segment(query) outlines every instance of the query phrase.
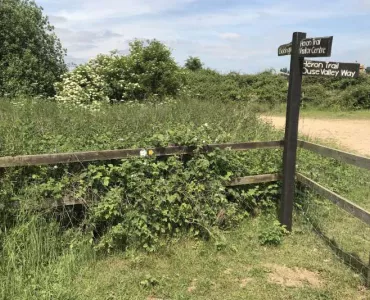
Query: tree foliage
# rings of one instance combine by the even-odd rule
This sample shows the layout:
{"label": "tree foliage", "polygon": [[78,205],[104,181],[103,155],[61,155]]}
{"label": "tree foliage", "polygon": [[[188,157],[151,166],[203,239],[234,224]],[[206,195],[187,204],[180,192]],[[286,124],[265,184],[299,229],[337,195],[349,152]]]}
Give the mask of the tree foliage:
{"label": "tree foliage", "polygon": [[46,95],[53,95],[54,91],[54,84],[67,69],[64,61],[65,51],[54,32],[54,27],[50,25],[47,17],[43,15],[41,7],[37,6],[34,1],[26,0],[0,0],[0,95],[9,95],[24,94],[37,95],[41,94]]}
{"label": "tree foliage", "polygon": [[203,68],[203,64],[200,59],[201,58],[195,57],[190,56],[186,61],[185,64],[185,68],[186,68],[192,71],[197,71]]}

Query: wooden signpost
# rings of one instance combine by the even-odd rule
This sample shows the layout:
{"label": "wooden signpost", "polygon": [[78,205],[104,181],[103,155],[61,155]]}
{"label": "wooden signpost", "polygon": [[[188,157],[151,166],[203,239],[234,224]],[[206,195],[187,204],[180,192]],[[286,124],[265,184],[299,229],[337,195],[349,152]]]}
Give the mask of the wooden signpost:
{"label": "wooden signpost", "polygon": [[278,56],[291,55],[289,81],[289,85],[287,101],[286,122],[284,143],[283,164],[283,175],[282,198],[280,208],[280,221],[282,225],[285,225],[288,230],[292,230],[292,217],[295,189],[296,158],[297,152],[299,114],[301,95],[302,75],[316,76],[357,78],[359,76],[360,70],[360,64],[305,60],[304,57],[327,57],[331,56],[332,45],[333,37],[306,38],[306,33],[298,32],[294,32],[291,43],[281,45],[278,49]]}
{"label": "wooden signpost", "polygon": [[[290,49],[291,58],[288,95],[287,100],[286,122],[284,143],[283,162],[283,176],[282,199],[280,206],[280,221],[283,226],[284,224],[289,231],[292,227],[292,220],[293,204],[295,189],[296,151],[297,153],[298,135],[299,107],[300,106],[301,88],[303,64],[303,58],[299,57],[300,42],[306,38],[306,33],[294,32]],[[286,50],[286,45],[283,45]]]}

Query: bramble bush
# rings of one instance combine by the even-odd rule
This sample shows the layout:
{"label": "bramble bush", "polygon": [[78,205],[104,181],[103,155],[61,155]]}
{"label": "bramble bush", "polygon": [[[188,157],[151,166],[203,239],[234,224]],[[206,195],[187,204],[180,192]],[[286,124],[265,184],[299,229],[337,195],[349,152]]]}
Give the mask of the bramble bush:
{"label": "bramble bush", "polygon": [[136,40],[130,43],[130,53],[127,55],[120,55],[116,50],[107,55],[101,54],[84,65],[81,65],[72,71],[64,75],[62,83],[56,83],[57,94],[55,98],[58,102],[81,106],[93,105],[98,107],[100,103],[134,100],[162,99],[165,97],[172,97],[178,94],[183,83],[182,76],[182,72],[174,60],[171,56],[171,51],[163,44],[156,40],[146,41]]}
{"label": "bramble bush", "polygon": [[[156,250],[166,239],[188,234],[198,237],[209,238],[216,234],[218,228],[229,228],[235,226],[245,217],[273,207],[279,188],[277,184],[264,184],[239,188],[226,188],[224,182],[236,177],[264,173],[271,173],[279,170],[281,149],[271,149],[243,152],[221,150],[205,153],[198,151],[204,144],[229,142],[234,132],[224,130],[226,125],[244,133],[251,129],[250,135],[254,131],[250,126],[256,121],[250,113],[244,118],[237,118],[239,124],[246,127],[235,128],[230,122],[220,125],[216,121],[201,125],[195,125],[184,120],[184,125],[170,121],[172,125],[164,129],[156,127],[152,136],[143,136],[140,142],[141,147],[161,147],[170,145],[182,145],[197,146],[193,156],[177,156],[165,158],[147,157],[115,161],[67,164],[63,165],[27,167],[6,169],[1,180],[2,190],[0,194],[2,231],[16,223],[20,211],[36,211],[48,204],[65,199],[76,199],[87,203],[81,216],[78,209],[44,212],[44,216],[48,218],[57,216],[64,226],[74,225],[85,237],[89,237],[98,251],[109,251],[137,247],[152,251]],[[185,104],[183,108],[188,110],[193,107]],[[234,114],[241,114],[240,110],[235,108]],[[177,116],[179,112],[173,111],[173,117]],[[206,106],[211,109],[212,104]],[[48,142],[53,146],[53,141]],[[172,105],[168,107],[173,110]]]}
{"label": "bramble bush", "polygon": [[258,237],[261,245],[266,245],[277,246],[281,244],[283,240],[283,236],[289,233],[285,226],[282,226],[281,224],[273,214],[269,214],[269,215],[263,217],[261,222],[263,226],[260,230]]}

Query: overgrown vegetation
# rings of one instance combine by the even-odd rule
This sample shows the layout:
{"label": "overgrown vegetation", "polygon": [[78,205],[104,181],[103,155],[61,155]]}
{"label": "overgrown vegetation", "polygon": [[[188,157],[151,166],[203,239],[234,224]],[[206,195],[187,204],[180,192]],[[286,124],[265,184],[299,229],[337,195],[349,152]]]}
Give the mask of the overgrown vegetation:
{"label": "overgrown vegetation", "polygon": [[[33,198],[38,206],[45,201],[53,201],[68,197],[89,202],[91,206],[87,213],[91,215],[84,225],[103,238],[99,247],[124,248],[137,242],[141,246],[152,250],[161,234],[169,236],[187,230],[204,236],[214,226],[229,227],[245,216],[247,211],[252,212],[258,205],[258,199],[272,200],[277,193],[277,185],[271,185],[239,192],[235,190],[228,192],[222,184],[237,176],[277,171],[280,167],[280,150],[265,150],[251,153],[238,153],[230,151],[218,151],[206,154],[195,152],[193,157],[176,157],[158,160],[153,158],[83,164],[8,169],[3,175],[3,202],[6,208],[13,207],[10,203],[16,199],[30,208]],[[41,101],[20,107],[10,103],[3,115],[3,125],[0,130],[3,134],[1,154],[19,153],[32,153],[103,149],[142,147],[159,147],[171,145],[193,145],[201,147],[206,144],[245,140],[263,139],[263,135],[274,137],[268,126],[261,124],[255,116],[240,105],[225,105],[223,110],[227,111],[231,120],[226,120],[215,111],[220,111],[217,104],[204,103],[205,109],[200,112],[198,102],[184,100],[177,103],[150,106],[132,105],[112,107],[108,106],[97,114],[79,110],[72,111],[60,109],[53,104],[45,106]],[[256,124],[260,124],[261,131],[255,132]],[[268,162],[260,167],[259,160]],[[12,133],[8,132],[8,127],[13,127]],[[95,208],[93,200],[99,200]],[[31,145],[23,144],[28,139]],[[23,115],[28,115],[30,119],[24,119]],[[119,122],[123,117],[126,122]],[[30,131],[25,131],[26,124]],[[22,137],[21,132],[28,135]],[[16,149],[17,145],[23,148]]]}
{"label": "overgrown vegetation", "polygon": [[[57,248],[35,251],[42,256],[43,250],[60,254],[44,258],[54,268],[63,255],[77,260],[68,248],[68,243],[77,240],[86,242],[85,246],[102,253],[139,248],[148,251],[154,251],[172,240],[187,236],[209,239],[223,248],[222,230],[233,228],[250,215],[257,215],[262,211],[274,209],[278,192],[278,184],[266,184],[244,188],[225,189],[224,182],[238,176],[275,172],[280,168],[281,149],[240,153],[229,151],[217,151],[202,155],[197,149],[192,157],[173,157],[164,159],[146,158],[91,163],[36,167],[11,168],[4,170],[1,179],[1,240],[10,244],[2,252],[0,262],[4,279],[9,271],[17,277],[4,281],[6,297],[22,298],[27,291],[27,298],[40,297],[44,293],[51,293],[54,289],[52,280],[45,283],[36,282],[37,291],[32,294],[28,288],[18,289],[29,283],[28,276],[37,277],[38,265],[24,262],[15,264],[9,262],[9,247],[18,247],[10,242],[19,231],[27,232],[35,227],[28,227],[35,213],[41,223],[57,218],[60,228],[51,232]],[[242,104],[231,103],[221,106],[216,102],[199,101],[183,98],[182,101],[153,104],[102,105],[99,112],[59,105],[38,100],[4,102],[1,112],[1,155],[26,154],[105,149],[166,146],[171,145],[194,145],[200,147],[204,144],[251,140],[274,139],[275,133]],[[72,210],[47,209],[53,202],[63,199],[84,200],[88,205]],[[41,216],[36,212],[46,206]],[[44,229],[38,234],[50,232]],[[43,272],[54,272],[46,268]],[[11,271],[19,266],[16,272]],[[13,243],[21,243],[15,239]]]}
{"label": "overgrown vegetation", "polygon": [[[277,172],[281,166],[281,150],[258,150],[240,153],[229,151],[218,151],[206,154],[195,152],[193,157],[175,157],[167,159],[146,158],[117,161],[37,167],[14,168],[3,171],[1,182],[1,238],[3,246],[0,257],[1,290],[3,299],[84,299],[87,294],[79,289],[66,289],[80,273],[80,268],[88,268],[97,253],[115,252],[122,249],[131,257],[138,257],[137,248],[151,251],[160,249],[159,254],[170,244],[187,236],[197,240],[209,239],[217,251],[233,251],[234,247],[224,236],[254,216],[265,214],[255,235],[256,241],[263,245],[280,245],[286,233],[276,222],[275,205],[279,190],[277,185],[271,184],[229,189],[223,186],[224,182],[237,176]],[[176,102],[149,104],[127,103],[123,105],[102,105],[99,112],[61,106],[39,100],[3,102],[0,127],[1,155],[46,153],[85,150],[165,146],[179,144],[200,146],[206,143],[278,139],[281,135],[259,120],[243,102],[211,102],[183,98]],[[352,199],[359,199],[365,180],[349,185],[340,176],[346,173],[351,178],[359,178],[361,173],[335,162],[300,155],[299,169],[308,171],[313,179],[323,178],[327,186]],[[139,272],[137,276],[137,288],[127,290],[128,296],[139,289],[142,295],[161,294],[165,279]],[[330,225],[330,233],[346,242],[340,226],[344,219],[329,213],[334,209],[327,205],[323,206],[313,198],[322,221]],[[356,243],[345,243],[343,247],[360,255],[364,261],[366,245],[352,230],[356,228],[364,232],[364,228],[349,221],[347,232]],[[42,210],[39,216],[40,207],[46,207],[59,199],[74,199],[87,201],[88,205],[74,210]],[[327,276],[331,279],[338,271],[333,267]],[[331,290],[318,292],[333,296]],[[308,288],[307,296],[317,292]],[[350,188],[352,194],[345,193]],[[364,193],[361,199],[367,199]],[[341,290],[341,294],[350,292]]]}
{"label": "overgrown vegetation", "polygon": [[[279,183],[229,188],[224,184],[235,177],[279,172],[281,167],[281,149],[258,150],[243,152],[221,150],[205,153],[199,151],[205,144],[279,139],[281,135],[256,117],[255,111],[279,106],[286,101],[287,79],[270,70],[254,75],[233,73],[223,74],[205,68],[198,57],[189,57],[183,69],[173,60],[170,50],[159,41],[132,41],[129,55],[122,55],[115,51],[97,57],[67,73],[63,58],[65,53],[42,11],[34,2],[25,0],[0,0],[0,39],[0,95],[2,104],[0,110],[0,156],[130,148],[165,147],[171,145],[195,146],[194,154],[161,158],[155,156],[98,162],[12,168],[1,170],[0,186],[0,299],[73,299],[97,297],[111,299],[158,296],[167,298],[189,299],[196,285],[193,280],[187,292],[165,292],[166,281],[184,286],[183,280],[174,280],[173,270],[168,273],[171,278],[138,272],[121,286],[126,286],[134,280],[133,287],[119,294],[102,292],[92,295],[88,289],[82,290],[75,280],[85,281],[82,271],[94,266],[96,256],[120,253],[133,260],[132,268],[145,270],[140,262],[142,253],[157,251],[157,256],[164,255],[176,241],[215,248],[217,255],[227,255],[234,265],[243,260],[263,257],[263,250],[272,255],[284,250],[290,259],[293,252],[283,248],[283,238],[296,246],[299,235],[289,235],[276,219],[277,202],[279,195]],[[303,106],[332,107],[351,109],[370,108],[370,77],[365,75],[357,80],[304,78]],[[286,293],[285,287],[276,294],[274,288],[258,295],[263,299],[275,296],[332,298],[357,294],[353,286],[360,281],[352,278],[348,270],[331,264],[329,271],[325,268],[326,278],[340,278],[346,272],[346,287],[352,286],[350,291],[334,282],[331,290],[318,286],[299,289]],[[299,169],[325,181],[338,191],[362,198],[361,185],[369,181],[367,176],[352,185],[345,184],[337,175],[341,172],[360,179],[358,172],[330,161],[327,165],[331,175],[322,177],[320,159],[308,157],[299,164]],[[259,282],[252,288],[259,291],[266,283],[265,272],[274,272],[271,266],[255,266],[249,275]],[[301,202],[299,207],[307,217],[307,205],[313,203],[315,208],[322,208],[316,216],[324,216],[329,210],[321,201]],[[203,250],[195,255],[198,262],[203,254],[208,265],[214,253]],[[57,205],[65,201],[78,201],[85,204],[66,207]],[[328,256],[319,244],[320,251],[310,257],[323,259]],[[186,276],[199,271],[198,267],[189,270],[181,268]],[[307,261],[306,266],[322,271],[320,262],[310,265]],[[239,234],[244,236],[237,240],[229,237],[228,232]],[[243,297],[247,293],[233,291],[232,296]],[[202,291],[196,298],[203,299],[210,295]],[[208,290],[221,282],[214,283],[204,283]],[[243,289],[250,279],[240,279],[238,274]],[[215,299],[227,299],[219,294],[213,293]],[[338,219],[328,218],[335,223]]]}

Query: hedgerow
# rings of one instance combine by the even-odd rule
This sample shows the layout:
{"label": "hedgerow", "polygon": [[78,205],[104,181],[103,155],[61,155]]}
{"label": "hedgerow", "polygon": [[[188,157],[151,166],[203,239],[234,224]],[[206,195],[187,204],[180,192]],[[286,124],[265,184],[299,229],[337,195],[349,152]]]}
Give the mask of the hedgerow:
{"label": "hedgerow", "polygon": [[[227,74],[221,74],[216,71],[208,69],[203,69],[196,72],[186,72],[186,83],[185,92],[200,100],[214,99],[218,99],[222,101],[241,101],[261,107],[265,109],[270,109],[286,103],[288,87],[288,81],[287,77],[277,74],[274,70],[268,70],[254,75],[231,72]],[[333,78],[329,79],[325,78],[304,77],[302,85],[302,107],[308,107],[328,108],[337,109],[368,109],[370,106],[370,94],[369,90],[370,82],[370,76],[362,73],[359,78],[354,79],[342,78]]]}

